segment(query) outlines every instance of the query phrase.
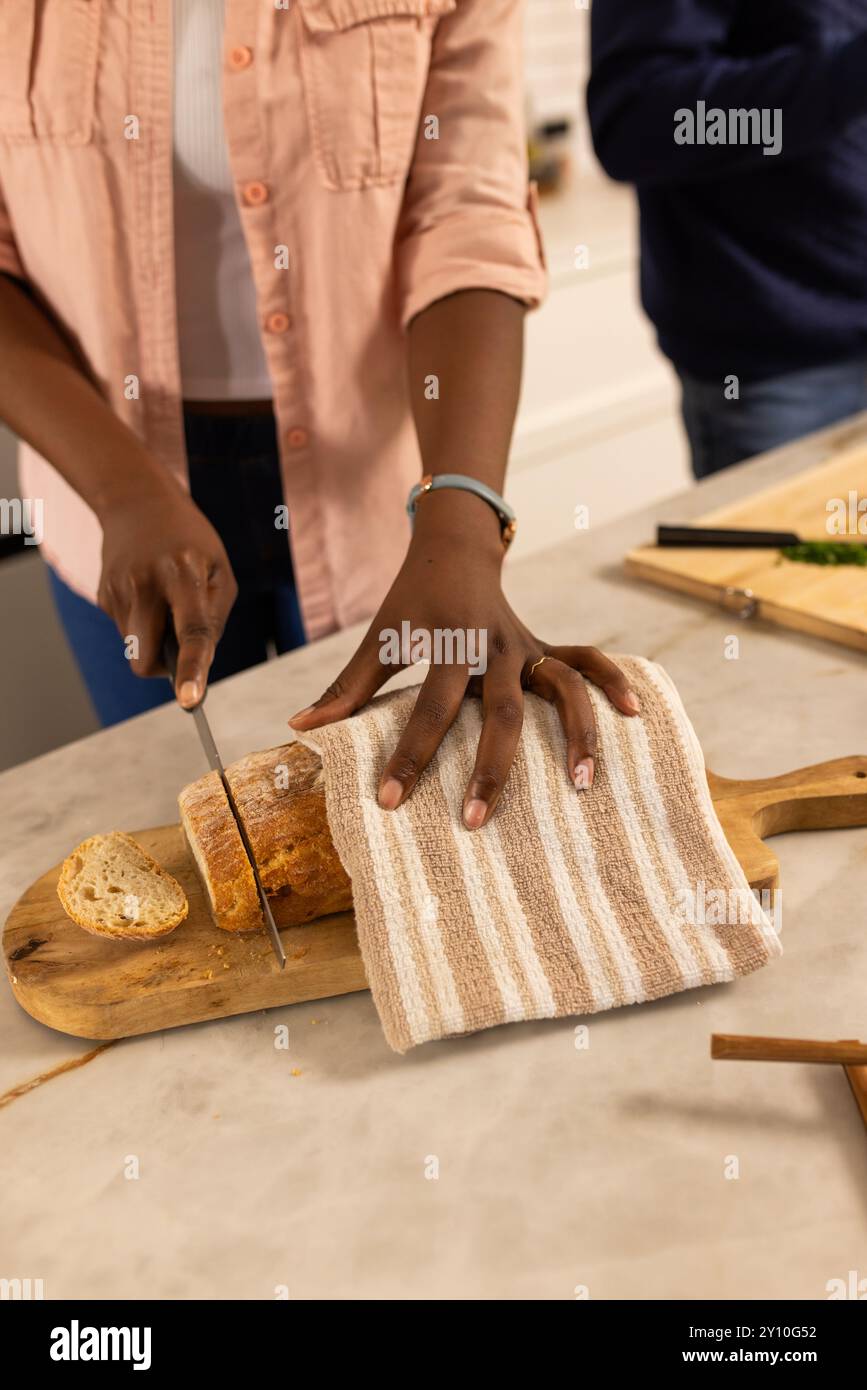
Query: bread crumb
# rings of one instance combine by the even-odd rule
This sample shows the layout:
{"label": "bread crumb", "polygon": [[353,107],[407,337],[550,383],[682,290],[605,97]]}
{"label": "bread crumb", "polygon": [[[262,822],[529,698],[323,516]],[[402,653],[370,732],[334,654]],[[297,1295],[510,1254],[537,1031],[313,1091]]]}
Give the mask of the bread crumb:
{"label": "bread crumb", "polygon": [[299,960],[308,954],[310,947],[304,946],[295,951],[290,954],[290,959],[295,960]]}
{"label": "bread crumb", "polygon": [[221,1118],[221,1116],[220,1112],[215,1112],[212,1117],[213,1119],[217,1120]]}
{"label": "bread crumb", "polygon": [[290,1076],[297,1077],[302,1075],[301,1069],[297,1068],[291,1068]]}

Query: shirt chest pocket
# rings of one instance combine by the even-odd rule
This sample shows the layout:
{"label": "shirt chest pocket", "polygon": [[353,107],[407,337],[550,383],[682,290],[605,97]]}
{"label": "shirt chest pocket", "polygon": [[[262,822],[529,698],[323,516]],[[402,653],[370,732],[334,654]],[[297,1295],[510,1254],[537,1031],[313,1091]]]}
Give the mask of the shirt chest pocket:
{"label": "shirt chest pocket", "polygon": [[326,187],[343,191],[405,180],[411,162],[426,82],[433,35],[438,19],[456,9],[457,0],[299,0],[301,61],[308,120],[315,161]]}
{"label": "shirt chest pocket", "polygon": [[0,0],[0,140],[22,143],[48,143],[78,145],[91,141],[102,0]]}

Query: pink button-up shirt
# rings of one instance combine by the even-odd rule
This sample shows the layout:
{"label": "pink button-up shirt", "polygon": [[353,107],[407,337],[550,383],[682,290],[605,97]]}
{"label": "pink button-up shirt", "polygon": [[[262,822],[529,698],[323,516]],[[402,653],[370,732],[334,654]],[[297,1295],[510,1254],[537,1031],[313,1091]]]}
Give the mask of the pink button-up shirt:
{"label": "pink button-up shirt", "polygon": [[[409,539],[404,499],[421,470],[406,386],[404,331],[409,320],[434,301],[461,288],[492,288],[534,305],[544,293],[543,257],[526,171],[521,60],[522,0],[226,0],[224,110],[229,156],[250,257],[278,427],[283,485],[301,607],[309,637],[371,615],[394,578]],[[0,5],[0,268],[28,281],[64,325],[111,406],[175,475],[186,480],[174,275],[172,191],[172,0],[18,0]],[[101,534],[95,515],[45,460],[21,445],[21,495],[43,499],[45,556],[74,589],[94,600],[100,573]]]}

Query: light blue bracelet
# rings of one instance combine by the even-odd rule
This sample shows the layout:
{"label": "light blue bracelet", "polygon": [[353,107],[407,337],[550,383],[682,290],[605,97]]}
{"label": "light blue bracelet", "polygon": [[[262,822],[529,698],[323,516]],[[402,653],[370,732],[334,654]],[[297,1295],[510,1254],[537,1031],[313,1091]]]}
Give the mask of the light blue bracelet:
{"label": "light blue bracelet", "polygon": [[420,496],[428,492],[445,488],[454,488],[471,492],[480,497],[496,512],[501,524],[501,534],[504,547],[507,549],[514,537],[517,527],[517,521],[514,511],[503,498],[491,488],[482,482],[467,475],[453,474],[440,474],[438,475],[425,475],[422,480],[411,488],[407,503],[407,510],[411,523],[414,518],[417,502]]}

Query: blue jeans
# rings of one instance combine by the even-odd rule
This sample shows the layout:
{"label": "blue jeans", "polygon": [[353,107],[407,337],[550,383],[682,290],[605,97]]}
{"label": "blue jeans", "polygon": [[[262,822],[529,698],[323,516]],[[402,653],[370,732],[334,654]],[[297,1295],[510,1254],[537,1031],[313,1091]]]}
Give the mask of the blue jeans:
{"label": "blue jeans", "polygon": [[692,465],[695,478],[700,478],[837,422],[867,408],[867,359],[796,372],[754,384],[740,382],[740,400],[726,400],[723,381],[704,382],[679,371],[682,388],[682,413],[692,453]]}
{"label": "blue jeans", "polygon": [[[275,528],[275,507],[284,504],[273,415],[214,416],[187,413],[185,423],[191,494],[222,538],[240,590],[216,652],[210,678],[215,681],[264,661],[271,645],[279,654],[301,645],[306,641],[296,591],[287,532]],[[50,567],[49,574],[58,615],[98,716],[106,727],[169,701],[171,693],[167,678],[141,679],[131,671],[117,627],[103,611],[70,589]]]}

